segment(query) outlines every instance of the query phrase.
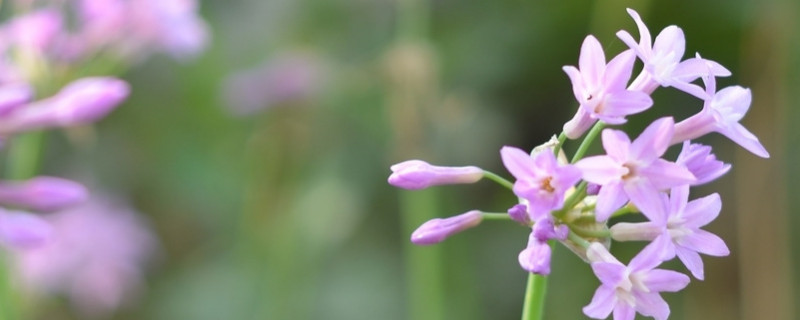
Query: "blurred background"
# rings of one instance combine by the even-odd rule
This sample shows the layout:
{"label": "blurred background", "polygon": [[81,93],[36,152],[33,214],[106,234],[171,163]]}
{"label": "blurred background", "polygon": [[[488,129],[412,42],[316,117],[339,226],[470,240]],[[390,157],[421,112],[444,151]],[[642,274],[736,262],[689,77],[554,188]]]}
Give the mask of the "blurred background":
{"label": "blurred background", "polygon": [[[614,34],[622,28],[639,37],[625,7],[637,9],[654,34],[671,23],[682,27],[687,37],[687,57],[697,52],[726,66],[734,76],[720,79],[718,88],[739,84],[753,90],[753,105],[742,123],[758,136],[773,157],[759,159],[718,134],[701,139],[713,146],[718,158],[734,165],[730,173],[713,183],[692,190],[693,198],[719,191],[724,203],[720,217],[707,228],[726,240],[732,255],[722,258],[705,257],[706,281],[694,281],[680,293],[664,295],[672,307],[672,319],[795,319],[800,288],[800,233],[800,199],[789,194],[800,187],[800,131],[791,128],[800,118],[799,100],[790,96],[800,88],[800,3],[792,0],[674,1],[287,0],[200,1],[201,13],[209,25],[211,39],[207,49],[194,60],[181,63],[160,55],[135,66],[125,76],[133,88],[129,101],[97,125],[91,146],[76,145],[67,135],[55,134],[47,150],[43,172],[75,179],[113,197],[143,218],[138,223],[150,230],[141,282],[112,313],[86,315],[64,296],[27,296],[25,312],[31,319],[109,318],[114,319],[519,319],[527,275],[518,265],[517,254],[525,247],[529,231],[513,223],[491,221],[430,248],[409,245],[410,231],[430,218],[450,216],[473,209],[504,211],[516,201],[509,192],[490,182],[412,192],[388,186],[389,165],[414,157],[442,165],[476,165],[508,177],[498,153],[503,144],[529,149],[557,134],[577,109],[569,81],[560,67],[577,63],[581,43],[587,34],[595,34],[609,57],[627,48]],[[560,245],[555,251],[545,319],[580,319],[598,284],[589,267]],[[680,120],[700,110],[702,102],[672,89],[660,89],[654,94],[655,107],[624,125],[633,136],[658,116],[673,115]],[[642,245],[625,243],[613,249],[626,262]],[[574,151],[578,143],[567,143],[566,151]],[[685,272],[677,262],[667,266]]]}

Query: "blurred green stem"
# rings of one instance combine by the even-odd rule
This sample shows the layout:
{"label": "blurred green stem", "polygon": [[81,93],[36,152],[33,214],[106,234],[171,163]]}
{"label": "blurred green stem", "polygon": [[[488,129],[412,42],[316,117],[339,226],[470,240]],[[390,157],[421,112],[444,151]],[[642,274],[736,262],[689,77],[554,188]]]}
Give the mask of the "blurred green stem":
{"label": "blurred green stem", "polygon": [[484,171],[484,177],[485,177],[497,183],[506,188],[511,189],[513,188],[513,184],[508,180],[492,172],[485,170]]}
{"label": "blurred green stem", "polygon": [[582,159],[585,154],[596,138],[600,133],[605,126],[605,123],[598,121],[591,129],[582,142],[572,159],[571,163],[575,164],[578,160]]}
{"label": "blurred green stem", "polygon": [[[442,279],[443,270],[442,246],[434,246],[420,247],[413,245],[409,240],[403,241],[406,255],[406,272],[408,283],[410,309],[408,319],[431,320],[444,318],[444,293]],[[404,234],[410,234],[422,223],[429,219],[432,212],[437,212],[439,192],[435,188],[412,192],[401,192],[401,216],[403,220]]]}
{"label": "blurred green stem", "polygon": [[33,132],[14,137],[14,139],[9,146],[6,174],[6,178],[18,180],[31,178],[37,174],[41,162],[44,139],[45,132]]}

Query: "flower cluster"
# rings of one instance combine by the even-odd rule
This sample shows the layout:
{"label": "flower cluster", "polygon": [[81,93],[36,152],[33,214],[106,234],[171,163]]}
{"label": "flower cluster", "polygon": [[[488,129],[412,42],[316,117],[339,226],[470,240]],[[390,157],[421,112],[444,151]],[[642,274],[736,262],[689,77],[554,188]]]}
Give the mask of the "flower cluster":
{"label": "flower cluster", "polygon": [[[573,91],[579,106],[575,116],[564,125],[562,134],[529,153],[514,147],[503,147],[500,151],[502,162],[515,179],[513,184],[487,171],[473,167],[435,167],[416,159],[393,166],[389,183],[400,188],[417,189],[434,185],[475,182],[486,176],[510,188],[521,201],[508,210],[506,217],[531,229],[527,248],[519,254],[519,264],[528,272],[549,275],[551,249],[547,242],[553,238],[572,248],[587,262],[601,283],[590,303],[582,311],[591,318],[603,319],[612,314],[615,320],[633,319],[637,313],[657,319],[666,319],[671,311],[659,293],[679,291],[688,285],[690,278],[680,272],[656,268],[663,263],[677,257],[697,280],[704,280],[703,263],[700,255],[727,256],[729,251],[723,240],[702,228],[717,217],[721,209],[721,199],[716,193],[690,201],[690,187],[712,181],[726,173],[731,166],[716,159],[710,148],[690,141],[711,132],[718,132],[759,157],[768,158],[769,154],[756,137],[740,124],[751,103],[751,91],[738,85],[716,90],[716,77],[730,76],[730,72],[720,64],[697,55],[684,60],[685,40],[682,30],[676,26],[668,26],[652,40],[649,30],[635,11],[628,9],[639,30],[638,42],[625,30],[616,34],[629,48],[607,61],[599,41],[590,34],[583,43],[577,67],[568,65],[563,68],[572,83]],[[701,112],[678,122],[668,116],[656,120],[633,139],[623,131],[606,127],[625,123],[628,116],[650,109],[654,105],[651,95],[658,87],[671,87],[703,100]],[[468,214],[424,223],[414,234],[425,234],[424,238],[412,236],[412,241],[418,244],[436,243],[455,233],[479,224],[482,217],[498,217],[499,214],[472,210]],[[610,241],[648,241],[646,247],[625,266],[608,251]],[[567,139],[582,139],[581,144],[569,161],[561,148]],[[606,154],[583,157],[598,135]],[[617,216],[639,213],[647,221],[611,223]],[[675,161],[663,158],[669,147],[682,143],[682,150]],[[644,63],[641,72],[630,82],[636,59]]]}

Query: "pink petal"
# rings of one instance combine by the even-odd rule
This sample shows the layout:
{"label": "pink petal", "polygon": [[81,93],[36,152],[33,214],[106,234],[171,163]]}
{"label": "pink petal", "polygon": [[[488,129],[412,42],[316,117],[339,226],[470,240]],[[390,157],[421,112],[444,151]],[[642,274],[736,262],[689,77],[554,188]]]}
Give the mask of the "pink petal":
{"label": "pink petal", "polygon": [[605,85],[606,92],[610,92],[622,90],[625,90],[627,84],[630,79],[635,59],[636,56],[632,50],[626,50],[613,58],[606,67],[604,76],[603,77],[603,82]]}
{"label": "pink petal", "polygon": [[672,245],[670,239],[667,237],[660,236],[649,244],[630,261],[628,268],[634,273],[650,270],[661,264],[669,254],[669,247]]}
{"label": "pink petal", "polygon": [[670,194],[670,202],[669,213],[670,215],[674,214],[683,213],[683,217],[686,217],[685,210],[688,201],[690,186],[688,185],[683,185],[671,189]]}
{"label": "pink petal", "polygon": [[739,122],[747,112],[752,102],[752,95],[749,89],[738,86],[731,86],[724,88],[715,94],[710,103],[711,107],[719,112],[724,118],[726,122]]}
{"label": "pink petal", "polygon": [[650,124],[631,144],[631,157],[645,163],[648,163],[662,156],[670,144],[674,131],[674,120],[670,117],[665,117],[657,120]]}
{"label": "pink petal", "polygon": [[620,263],[604,262],[598,262],[590,264],[594,273],[601,282],[603,284],[610,287],[617,287],[620,282],[624,280],[627,276],[626,271],[626,267]]}
{"label": "pink petal", "polygon": [[693,182],[696,180],[693,174],[686,168],[677,164],[661,159],[657,159],[644,168],[639,168],[637,174],[641,177],[645,178],[658,190],[665,190],[674,187],[679,186]]}
{"label": "pink petal", "polygon": [[596,319],[604,319],[609,316],[617,303],[617,298],[615,294],[615,290],[601,285],[596,291],[589,305],[585,306],[582,310],[586,316]]}
{"label": "pink petal", "polygon": [[633,306],[629,305],[625,301],[618,300],[613,312],[613,316],[614,320],[634,320],[635,318],[636,312]]}
{"label": "pink petal", "polygon": [[[684,226],[691,228],[699,228],[706,225],[715,219],[719,214],[721,210],[721,200],[719,194],[715,193],[705,197],[693,200],[687,204],[682,212],[682,216],[685,220]],[[688,198],[688,189],[686,192]]]}
{"label": "pink petal", "polygon": [[579,61],[579,68],[586,85],[591,88],[596,88],[600,85],[606,66],[606,62],[604,53],[602,47],[597,39],[593,36],[589,35],[585,39],[582,45]]}
{"label": "pink petal", "polygon": [[652,47],[652,42],[650,33],[647,27],[642,20],[639,14],[635,10],[627,8],[627,11],[633,19],[637,25],[640,37],[639,45],[648,50],[648,52],[645,53],[649,55],[651,52],[649,51]]}
{"label": "pink petal", "polygon": [[603,185],[597,197],[597,201],[595,210],[596,220],[599,221],[604,221],[608,219],[612,213],[623,206],[627,202],[628,197],[624,191],[621,181],[614,181],[607,184]]}
{"label": "pink petal", "polygon": [[738,123],[734,123],[722,128],[718,129],[718,132],[722,134],[752,153],[763,158],[770,158],[769,153],[760,142],[757,137],[740,124]]}
{"label": "pink petal", "polygon": [[696,57],[687,59],[679,63],[671,74],[676,78],[686,82],[690,82],[703,76],[710,75],[720,77],[726,77],[731,75],[731,72],[725,68],[725,67],[714,61]]}
{"label": "pink petal", "polygon": [[677,244],[700,253],[713,256],[726,256],[730,254],[730,251],[722,239],[716,235],[704,230],[696,229],[693,234],[687,235],[678,240]]}
{"label": "pink petal", "polygon": [[[652,183],[645,179],[636,179],[633,181],[626,181],[624,184],[624,191],[632,203],[651,221],[656,221],[663,220],[663,217],[666,216],[665,211],[666,204],[660,194],[659,190],[654,187]],[[598,208],[600,203],[599,198],[598,199]],[[601,188],[601,195],[603,190]]]}
{"label": "pink petal", "polygon": [[564,66],[562,69],[567,75],[571,81],[574,95],[577,101],[581,103],[585,101],[588,90],[586,88],[583,82],[583,77],[578,69],[573,66]]}
{"label": "pink petal", "polygon": [[653,292],[649,293],[639,292],[635,292],[634,296],[636,300],[636,304],[635,309],[643,315],[651,317],[657,320],[666,320],[670,313],[669,307],[665,300],[657,293]]}
{"label": "pink petal", "polygon": [[601,244],[597,242],[592,242],[586,252],[587,257],[589,261],[593,263],[604,262],[612,263],[621,264],[615,257],[608,252],[608,249]]}
{"label": "pink petal", "polygon": [[690,280],[686,275],[672,270],[655,269],[649,271],[644,275],[642,280],[644,285],[652,292],[676,292],[681,290],[689,284]]}
{"label": "pink petal", "polygon": [[[624,90],[610,93],[606,97],[604,102],[605,106],[601,116],[624,117],[633,114],[639,113],[648,109],[653,105],[653,101],[651,97],[645,93],[638,91],[628,91]],[[601,117],[601,120],[606,120]]]}
{"label": "pink petal", "polygon": [[[656,38],[653,47],[653,51],[655,55],[666,55],[671,54],[673,59],[669,62],[677,64],[683,56],[685,51],[685,37],[683,32],[679,27],[672,25],[662,30]],[[659,62],[664,63],[664,60]]]}
{"label": "pink petal", "polygon": [[517,179],[524,179],[534,175],[533,170],[534,164],[533,160],[529,154],[517,148],[508,146],[503,146],[500,151],[503,164],[510,173]]}
{"label": "pink petal", "polygon": [[699,254],[695,251],[678,246],[676,250],[677,255],[680,260],[692,274],[696,279],[700,280],[704,280],[704,268],[702,260]]}
{"label": "pink petal", "polygon": [[631,143],[627,135],[622,131],[610,129],[605,129],[602,133],[602,144],[608,156],[621,163],[627,162],[628,158],[629,150]]}
{"label": "pink petal", "polygon": [[628,170],[609,156],[593,156],[582,159],[575,164],[575,167],[581,170],[582,174],[584,180],[598,184],[605,185],[618,180],[624,175],[628,173]]}

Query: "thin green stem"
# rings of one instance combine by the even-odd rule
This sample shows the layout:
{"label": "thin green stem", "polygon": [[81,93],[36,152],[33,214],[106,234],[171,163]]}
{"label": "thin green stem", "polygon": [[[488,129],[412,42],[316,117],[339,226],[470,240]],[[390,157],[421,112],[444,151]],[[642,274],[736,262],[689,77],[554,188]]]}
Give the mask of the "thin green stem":
{"label": "thin green stem", "polygon": [[15,180],[27,179],[35,176],[38,171],[42,156],[42,152],[45,132],[32,132],[18,136],[10,143],[7,162],[6,175],[8,179],[17,179]]}
{"label": "thin green stem", "polygon": [[614,212],[610,217],[612,218],[638,212],[637,210],[629,205],[626,205]]}
{"label": "thin green stem", "polygon": [[[522,315],[522,320],[539,320],[543,319],[544,311],[544,304],[547,287],[547,277],[529,272]],[[554,250],[552,241],[549,244]]]}
{"label": "thin green stem", "polygon": [[512,220],[510,216],[506,213],[483,212],[482,212],[482,216],[483,220]]}
{"label": "thin green stem", "polygon": [[568,239],[574,243],[586,249],[590,246],[590,243],[578,235],[572,232],[571,231],[568,235]]}
{"label": "thin green stem", "polygon": [[565,141],[566,141],[567,137],[566,133],[562,131],[558,137],[558,142],[556,146],[554,148],[554,153],[558,158],[559,153],[561,150]]}
{"label": "thin green stem", "polygon": [[570,226],[570,230],[578,235],[582,237],[597,238],[606,238],[611,236],[610,231],[606,229],[604,230],[591,230],[583,228],[576,226]]}
{"label": "thin green stem", "polygon": [[[417,247],[409,241],[404,241],[407,283],[409,287],[409,319],[436,320],[444,319],[445,298],[445,292],[443,280],[444,268],[443,247],[437,246]],[[423,222],[432,218],[434,213],[439,211],[440,199],[438,189],[434,188],[411,193],[405,192],[401,193],[401,211],[404,227],[404,234],[410,234]]]}
{"label": "thin green stem", "polygon": [[599,134],[605,126],[606,124],[600,121],[598,121],[592,128],[589,132],[585,137],[572,159],[571,163],[575,163],[579,160],[583,158],[588,149]]}
{"label": "thin green stem", "polygon": [[506,188],[511,189],[513,188],[513,183],[506,179],[492,172],[485,170],[484,171],[484,177],[494,181],[495,182]]}

